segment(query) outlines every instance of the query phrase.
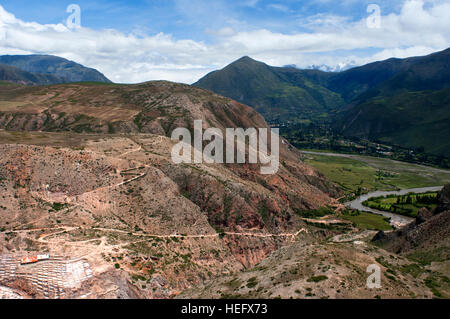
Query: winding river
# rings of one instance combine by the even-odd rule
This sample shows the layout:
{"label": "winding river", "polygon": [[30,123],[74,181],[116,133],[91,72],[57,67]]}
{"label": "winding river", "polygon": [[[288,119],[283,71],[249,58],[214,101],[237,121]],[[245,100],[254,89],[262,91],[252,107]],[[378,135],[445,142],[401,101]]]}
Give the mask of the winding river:
{"label": "winding river", "polygon": [[390,218],[390,224],[398,228],[405,225],[409,223],[414,220],[414,218],[409,217],[391,213],[367,207],[362,204],[365,200],[374,197],[392,195],[404,195],[410,193],[423,193],[431,191],[440,191],[444,186],[436,186],[434,187],[424,187],[420,188],[404,189],[397,191],[377,191],[373,192],[363,195],[352,201],[345,203],[346,206],[350,208],[373,213],[385,216]]}

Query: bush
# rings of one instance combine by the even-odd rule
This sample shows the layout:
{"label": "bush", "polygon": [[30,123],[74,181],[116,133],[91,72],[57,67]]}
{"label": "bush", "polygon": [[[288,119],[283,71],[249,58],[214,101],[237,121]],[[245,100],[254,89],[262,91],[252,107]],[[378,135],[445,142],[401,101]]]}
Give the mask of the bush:
{"label": "bush", "polygon": [[328,277],[324,275],[320,275],[318,276],[314,276],[308,279],[307,281],[310,282],[318,282],[328,279]]}
{"label": "bush", "polygon": [[52,209],[55,211],[59,211],[63,209],[64,207],[65,209],[66,204],[60,203],[55,202],[54,204],[53,202]]}
{"label": "bush", "polygon": [[256,286],[258,284],[257,279],[256,277],[254,277],[250,278],[247,282],[247,286],[248,288],[252,288]]}
{"label": "bush", "polygon": [[322,207],[316,210],[304,210],[294,209],[294,212],[298,215],[305,218],[317,218],[332,214],[335,212],[330,208],[326,207]]}

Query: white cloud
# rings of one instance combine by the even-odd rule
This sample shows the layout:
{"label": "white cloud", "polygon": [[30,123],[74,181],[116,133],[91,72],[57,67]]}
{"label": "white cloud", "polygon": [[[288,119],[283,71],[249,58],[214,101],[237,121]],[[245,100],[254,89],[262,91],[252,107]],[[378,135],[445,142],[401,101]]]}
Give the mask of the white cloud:
{"label": "white cloud", "polygon": [[306,28],[317,31],[325,30],[329,30],[331,28],[340,28],[338,29],[344,28],[347,26],[349,18],[347,17],[339,16],[328,14],[322,14],[320,13],[315,15],[303,18],[304,17],[299,17],[299,23]]}
{"label": "white cloud", "polygon": [[[95,30],[84,28],[72,31],[62,24],[48,25],[22,21],[0,7],[0,54],[22,54],[37,53],[58,55],[97,69],[116,82],[132,83],[158,79],[163,79],[180,82],[191,83],[212,70],[222,67],[243,55],[247,55],[273,65],[295,64],[301,67],[324,64],[332,66],[342,63],[360,64],[391,57],[402,57],[427,54],[450,46],[450,3],[441,1],[428,2],[425,8],[423,0],[406,0],[399,13],[382,16],[380,29],[368,29],[365,19],[355,22],[345,17],[321,14],[304,19],[303,26],[307,25],[313,32],[283,34],[264,29],[240,31],[234,27],[226,27],[216,30],[206,30],[216,38],[212,44],[186,39],[176,39],[170,35],[162,33],[151,36],[125,34],[115,30]],[[348,52],[348,56],[336,55],[336,51]],[[355,54],[365,50],[372,53]],[[377,52],[373,54],[375,47]]]}

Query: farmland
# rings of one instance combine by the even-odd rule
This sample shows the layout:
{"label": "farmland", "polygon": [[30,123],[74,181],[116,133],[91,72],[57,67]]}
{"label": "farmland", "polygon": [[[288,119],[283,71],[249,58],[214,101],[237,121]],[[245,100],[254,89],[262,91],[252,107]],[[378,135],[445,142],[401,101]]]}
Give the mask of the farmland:
{"label": "farmland", "polygon": [[351,221],[356,227],[360,229],[377,230],[382,230],[384,231],[393,229],[389,222],[389,219],[383,216],[367,212],[363,212],[354,210],[350,210],[343,213],[341,217],[342,219]]}
{"label": "farmland", "polygon": [[340,154],[307,152],[302,152],[306,155],[304,161],[317,169],[329,179],[338,185],[344,190],[346,194],[354,194],[358,195],[378,190],[394,190],[443,185],[450,182],[450,171],[409,163],[395,161],[387,159],[364,156]]}
{"label": "farmland", "polygon": [[424,207],[430,210],[436,207],[437,203],[437,192],[428,192],[423,194],[409,194],[397,196],[398,195],[391,195],[384,197],[385,196],[371,198],[363,202],[363,205],[372,208],[397,214],[413,217],[417,216],[419,210]]}

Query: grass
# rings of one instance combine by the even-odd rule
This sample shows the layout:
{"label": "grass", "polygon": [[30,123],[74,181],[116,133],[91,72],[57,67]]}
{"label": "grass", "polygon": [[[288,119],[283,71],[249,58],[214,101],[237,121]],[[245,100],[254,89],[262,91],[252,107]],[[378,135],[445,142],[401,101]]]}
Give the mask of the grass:
{"label": "grass", "polygon": [[25,105],[27,104],[26,102],[12,101],[0,101],[0,111],[5,112],[9,112],[16,111],[21,108],[20,107]]}
{"label": "grass", "polygon": [[378,190],[392,190],[443,185],[450,182],[450,171],[447,173],[431,168],[420,166],[415,164],[394,162],[388,159],[366,157],[364,156],[354,156],[351,158],[344,157],[308,154],[305,162],[317,169],[329,179],[341,187],[347,194],[373,191]]}
{"label": "grass", "polygon": [[407,257],[411,260],[417,262],[422,265],[429,265],[433,262],[443,262],[449,259],[449,252],[447,248],[448,247],[438,247],[436,248],[431,248],[415,250],[414,252],[408,254]]}
{"label": "grass", "polygon": [[393,229],[389,222],[389,219],[383,216],[366,212],[352,211],[348,211],[342,214],[343,219],[351,221],[357,228],[361,229],[378,230],[382,230],[384,231]]}
{"label": "grass", "polygon": [[420,209],[424,207],[430,210],[436,207],[437,203],[437,192],[428,192],[421,194],[393,195],[370,198],[370,199],[363,202],[363,205],[372,208],[397,214],[403,215],[411,217],[416,217]]}
{"label": "grass", "polygon": [[4,81],[0,81],[0,86],[20,86],[22,85],[18,84],[12,82]]}
{"label": "grass", "polygon": [[420,265],[413,263],[414,264],[410,264],[401,266],[400,270],[404,273],[410,274],[411,275],[415,278],[416,278],[424,272],[424,270]]}
{"label": "grass", "polygon": [[441,284],[439,278],[436,278],[436,276],[430,276],[424,280],[425,283],[428,288],[430,288],[430,289],[435,297],[442,298],[444,297],[440,291],[436,288],[441,288]]}
{"label": "grass", "polygon": [[328,215],[332,215],[334,212],[335,211],[331,208],[327,207],[322,207],[316,210],[298,210],[294,209],[295,213],[300,216],[304,218],[310,218],[314,219],[315,218],[319,218]]}

